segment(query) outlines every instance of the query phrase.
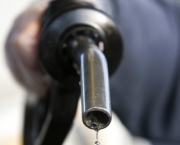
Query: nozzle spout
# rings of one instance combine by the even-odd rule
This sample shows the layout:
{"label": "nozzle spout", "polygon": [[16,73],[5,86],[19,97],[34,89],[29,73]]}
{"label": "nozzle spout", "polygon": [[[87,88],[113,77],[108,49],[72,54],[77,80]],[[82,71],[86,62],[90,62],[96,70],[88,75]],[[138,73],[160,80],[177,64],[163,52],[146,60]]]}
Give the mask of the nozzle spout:
{"label": "nozzle spout", "polygon": [[108,126],[111,121],[111,106],[109,88],[109,82],[108,69],[106,59],[104,55],[97,45],[85,37],[78,37],[73,43],[72,41],[73,46],[77,48],[76,51],[73,51],[73,55],[75,55],[77,59],[76,59],[78,63],[79,61],[79,66],[81,81],[81,89],[82,111],[82,116],[83,122],[87,127],[91,129],[98,130],[102,129]]}
{"label": "nozzle spout", "polygon": [[89,128],[94,129],[102,129],[108,126],[111,120],[111,105],[110,101],[109,84],[109,78],[108,74],[107,63],[104,54],[99,50],[97,46],[94,45],[89,48],[81,57],[81,89],[82,109],[82,115],[84,124]]}

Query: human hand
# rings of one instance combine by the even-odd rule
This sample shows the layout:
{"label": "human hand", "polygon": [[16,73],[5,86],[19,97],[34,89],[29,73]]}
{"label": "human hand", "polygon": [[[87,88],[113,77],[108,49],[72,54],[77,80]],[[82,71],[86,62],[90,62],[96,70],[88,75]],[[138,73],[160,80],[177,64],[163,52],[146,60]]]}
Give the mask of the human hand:
{"label": "human hand", "polygon": [[34,3],[24,12],[16,19],[11,29],[6,42],[6,55],[8,63],[9,66],[14,76],[19,83],[30,93],[40,96],[44,95],[47,91],[50,86],[50,80],[47,79],[40,66],[39,60],[38,57],[38,47],[37,47],[39,36],[41,24],[41,19],[42,15],[48,4],[49,0],[41,0]]}

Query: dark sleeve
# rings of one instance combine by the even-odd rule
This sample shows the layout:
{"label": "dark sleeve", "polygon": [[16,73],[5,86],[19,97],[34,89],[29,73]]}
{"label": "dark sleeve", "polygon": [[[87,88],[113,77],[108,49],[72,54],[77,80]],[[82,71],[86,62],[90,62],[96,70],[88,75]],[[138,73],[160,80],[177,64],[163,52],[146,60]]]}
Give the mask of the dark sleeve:
{"label": "dark sleeve", "polygon": [[115,74],[111,79],[110,83],[113,109],[128,129],[135,135],[146,137],[156,144],[159,145],[163,144],[172,145],[180,144],[180,43],[180,6],[178,1],[172,0],[117,0],[114,3],[115,11],[116,15],[115,16],[124,41],[124,49],[122,61],[118,69]]}

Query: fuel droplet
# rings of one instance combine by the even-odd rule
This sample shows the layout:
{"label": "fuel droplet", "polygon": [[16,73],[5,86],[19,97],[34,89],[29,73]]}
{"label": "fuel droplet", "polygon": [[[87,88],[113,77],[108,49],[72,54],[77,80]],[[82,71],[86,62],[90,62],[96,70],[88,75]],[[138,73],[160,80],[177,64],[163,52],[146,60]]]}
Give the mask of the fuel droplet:
{"label": "fuel droplet", "polygon": [[96,141],[94,145],[100,145],[100,142],[98,141]]}

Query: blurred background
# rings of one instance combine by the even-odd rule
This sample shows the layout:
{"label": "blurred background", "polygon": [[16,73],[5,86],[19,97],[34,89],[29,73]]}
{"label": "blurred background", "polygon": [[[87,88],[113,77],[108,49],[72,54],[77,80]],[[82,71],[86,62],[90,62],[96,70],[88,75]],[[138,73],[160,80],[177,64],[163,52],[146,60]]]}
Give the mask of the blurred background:
{"label": "blurred background", "polygon": [[25,96],[25,93],[21,87],[16,82],[12,76],[9,70],[6,62],[5,55],[4,47],[6,38],[15,18],[33,1],[31,0],[19,0],[13,1],[1,0],[0,9],[0,145],[16,145],[20,143],[23,124],[23,112]]}

